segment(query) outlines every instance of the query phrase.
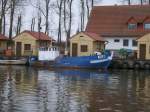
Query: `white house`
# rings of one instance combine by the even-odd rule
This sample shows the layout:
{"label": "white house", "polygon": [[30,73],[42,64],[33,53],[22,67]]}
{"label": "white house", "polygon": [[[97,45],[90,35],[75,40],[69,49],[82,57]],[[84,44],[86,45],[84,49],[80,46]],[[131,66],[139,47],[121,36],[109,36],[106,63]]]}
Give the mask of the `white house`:
{"label": "white house", "polygon": [[105,49],[110,50],[114,50],[112,51],[123,49],[121,48],[128,49],[133,50],[133,51],[137,50],[137,46],[136,37],[135,38],[127,37],[121,37],[123,38],[115,37],[106,37],[105,39],[107,42],[105,48]]}
{"label": "white house", "polygon": [[118,51],[118,50],[123,48],[125,49],[129,49],[135,51],[137,51],[137,44],[136,40],[140,37],[150,32],[150,5],[132,5],[128,6],[122,5],[124,6],[96,6],[92,9],[91,14],[91,15],[87,24],[86,31],[88,32],[92,32],[98,34],[102,37],[107,41],[107,45],[106,43],[105,47],[107,50],[111,50]]}

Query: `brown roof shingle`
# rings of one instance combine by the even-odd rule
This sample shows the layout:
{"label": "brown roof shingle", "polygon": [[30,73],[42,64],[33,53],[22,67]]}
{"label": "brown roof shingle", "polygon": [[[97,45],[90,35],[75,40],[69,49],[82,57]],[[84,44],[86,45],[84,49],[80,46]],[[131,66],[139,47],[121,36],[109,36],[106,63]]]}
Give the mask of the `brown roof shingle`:
{"label": "brown roof shingle", "polygon": [[42,40],[51,41],[51,39],[54,41],[56,41],[44,33],[42,32],[38,33],[40,32],[30,31],[26,30],[23,32],[21,33],[27,33],[31,35],[38,40]]}
{"label": "brown roof shingle", "polygon": [[82,32],[86,35],[87,35],[93,39],[97,41],[105,41],[101,36],[95,33],[87,32]]}
{"label": "brown roof shingle", "polygon": [[144,28],[141,28],[141,27],[134,30],[129,30],[127,24],[128,20],[132,17],[139,23],[144,22],[145,17],[146,18],[150,19],[150,5],[134,5],[128,6],[124,5],[126,6],[95,6],[91,12],[90,18],[87,25],[86,30],[87,32],[91,32],[96,33],[100,35],[105,37],[106,36],[111,36],[109,37],[117,36],[121,36],[119,37],[125,36],[129,36],[134,37],[141,36],[149,32],[150,32],[150,30],[144,30]]}

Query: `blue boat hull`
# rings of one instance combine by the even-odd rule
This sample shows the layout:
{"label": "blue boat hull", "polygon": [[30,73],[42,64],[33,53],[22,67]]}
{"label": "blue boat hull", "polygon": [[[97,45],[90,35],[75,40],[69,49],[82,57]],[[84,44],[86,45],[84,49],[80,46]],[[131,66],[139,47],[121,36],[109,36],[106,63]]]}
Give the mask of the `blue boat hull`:
{"label": "blue boat hull", "polygon": [[94,56],[88,56],[72,57],[64,57],[56,60],[55,65],[54,63],[53,67],[62,68],[60,67],[67,68],[91,68],[95,69],[104,68],[104,69],[108,68],[109,64],[110,66],[111,59],[110,59],[107,57],[100,58],[100,57],[96,55]]}

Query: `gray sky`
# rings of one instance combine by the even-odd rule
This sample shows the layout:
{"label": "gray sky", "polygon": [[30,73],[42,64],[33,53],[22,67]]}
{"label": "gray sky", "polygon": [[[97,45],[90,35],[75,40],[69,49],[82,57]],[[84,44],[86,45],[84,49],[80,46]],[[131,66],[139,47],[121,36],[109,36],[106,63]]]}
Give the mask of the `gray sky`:
{"label": "gray sky", "polygon": [[[25,17],[24,15],[25,18],[23,22],[24,24],[24,29],[29,30],[30,30],[30,26],[32,17],[37,15],[36,9],[33,8],[32,5],[30,5],[26,8]],[[101,0],[103,1],[99,4],[97,5],[114,5],[120,3],[117,1],[121,1],[119,0]],[[55,40],[57,38],[55,34],[49,34],[52,35],[54,38],[55,36]],[[77,21],[77,17],[76,19],[73,21]],[[43,30],[45,29],[43,28],[42,28]],[[76,28],[73,29],[76,30]],[[77,9],[76,11],[78,12]],[[73,32],[75,32],[74,30]]]}
{"label": "gray sky", "polygon": [[103,0],[101,4],[102,5],[110,5],[119,4],[117,2],[120,0]]}

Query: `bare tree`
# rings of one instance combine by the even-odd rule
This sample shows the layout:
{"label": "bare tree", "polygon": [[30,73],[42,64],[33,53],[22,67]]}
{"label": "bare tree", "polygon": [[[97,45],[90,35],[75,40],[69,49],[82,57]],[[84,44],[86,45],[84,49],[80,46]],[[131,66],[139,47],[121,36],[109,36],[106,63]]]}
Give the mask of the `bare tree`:
{"label": "bare tree", "polygon": [[126,1],[128,5],[131,5],[131,0],[121,0],[121,3],[126,3]]}
{"label": "bare tree", "polygon": [[72,6],[73,0],[70,0],[69,3],[69,15],[70,13],[69,18],[69,26],[68,30],[69,28],[68,32],[68,36],[66,36],[70,38],[72,25]]}
{"label": "bare tree", "polygon": [[21,13],[18,17],[17,25],[16,34],[16,35],[20,34],[22,23],[22,18]]}
{"label": "bare tree", "polygon": [[92,9],[94,6],[94,4],[99,3],[103,0],[80,0],[80,6],[81,4],[80,10],[81,8],[80,17],[80,30],[83,31],[84,30],[86,21],[88,21],[89,17],[90,17],[90,13]]}
{"label": "bare tree", "polygon": [[12,30],[13,26],[14,14],[15,9],[17,2],[16,0],[11,0],[10,3],[10,22],[9,35],[9,39],[13,38],[12,37]]}
{"label": "bare tree", "polygon": [[46,12],[45,19],[46,17],[45,25],[46,23],[45,29],[45,33],[48,34],[49,34],[49,20],[48,22],[49,18],[49,15],[50,3],[51,0],[45,0],[46,8]]}
{"label": "bare tree", "polygon": [[85,1],[84,0],[80,0],[81,6],[81,15],[80,19],[81,27],[81,31],[85,30],[84,29],[85,21]]}
{"label": "bare tree", "polygon": [[102,1],[103,0],[86,0],[86,4],[87,16],[87,20],[89,18],[90,14],[90,10],[92,10],[92,8],[93,8],[95,3],[98,3]]}
{"label": "bare tree", "polygon": [[140,0],[140,4],[143,5],[143,0]]}
{"label": "bare tree", "polygon": [[128,1],[128,5],[131,5],[131,1],[129,0]]}
{"label": "bare tree", "polygon": [[62,12],[63,0],[57,0],[57,5],[59,12],[58,11],[59,19],[58,32],[58,44],[61,44],[61,35],[62,37],[61,33],[61,29],[62,23],[61,24],[62,18]]}
{"label": "bare tree", "polygon": [[129,6],[130,5],[133,4],[137,4],[137,3],[141,5],[146,4],[150,4],[150,0],[121,0],[122,4],[123,3],[127,2]]}
{"label": "bare tree", "polygon": [[10,6],[10,21],[9,34],[9,38],[11,41],[13,30],[13,28],[14,16],[16,8],[18,8],[25,5],[23,4],[27,1],[25,0],[9,0]]}
{"label": "bare tree", "polygon": [[72,24],[72,6],[73,0],[64,0],[63,5],[64,3],[63,7],[64,5],[64,10],[63,8],[64,14],[64,26],[66,38],[66,50],[68,47],[69,39],[71,34]]}
{"label": "bare tree", "polygon": [[0,32],[1,34],[3,30],[3,34],[5,34],[5,27],[6,19],[6,15],[5,17],[7,10],[8,12],[9,7],[7,7],[8,1],[9,0],[1,0],[0,3],[1,7],[0,20]]}
{"label": "bare tree", "polygon": [[35,18],[33,16],[31,24],[31,31],[34,31],[35,29]]}
{"label": "bare tree", "polygon": [[[38,4],[37,2],[38,5],[34,5],[31,0],[30,0],[31,4],[33,7],[38,9],[38,13],[39,11],[43,16],[45,19],[45,34],[47,34],[48,36],[49,32],[49,13],[51,2],[51,0],[44,0],[42,1],[38,0]],[[39,9],[39,7],[40,7],[40,8]]]}
{"label": "bare tree", "polygon": [[[86,0],[87,13],[87,20],[89,18],[90,14],[90,9],[89,4],[89,0]],[[93,3],[93,0],[92,1]],[[93,7],[93,6],[92,5],[92,7]]]}

